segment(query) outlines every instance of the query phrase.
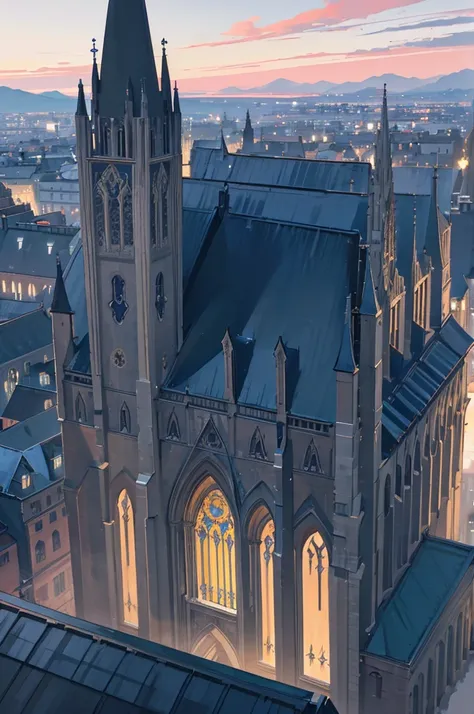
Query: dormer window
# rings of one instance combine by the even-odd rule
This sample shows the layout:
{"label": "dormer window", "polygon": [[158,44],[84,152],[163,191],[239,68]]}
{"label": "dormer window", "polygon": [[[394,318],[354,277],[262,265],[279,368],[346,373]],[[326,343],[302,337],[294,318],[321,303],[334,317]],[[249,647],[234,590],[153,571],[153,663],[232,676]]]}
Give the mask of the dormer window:
{"label": "dormer window", "polygon": [[23,242],[24,238],[22,237],[17,237],[17,240],[18,250],[21,250],[23,246]]}
{"label": "dormer window", "polygon": [[21,478],[22,490],[25,490],[31,487],[31,475],[28,473],[24,473]]}
{"label": "dormer window", "polygon": [[49,386],[51,381],[50,376],[50,375],[45,372],[41,372],[39,376],[39,380],[40,384],[42,387]]}

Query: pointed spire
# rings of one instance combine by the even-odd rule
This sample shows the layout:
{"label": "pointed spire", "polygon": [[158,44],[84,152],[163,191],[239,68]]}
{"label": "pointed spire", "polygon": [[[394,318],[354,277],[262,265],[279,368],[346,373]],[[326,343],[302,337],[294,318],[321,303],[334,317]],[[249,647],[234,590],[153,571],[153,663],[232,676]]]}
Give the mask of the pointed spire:
{"label": "pointed spire", "polygon": [[92,40],[93,46],[91,50],[93,57],[92,84],[91,82],[92,90],[92,100],[93,114],[98,113],[98,104],[100,88],[100,81],[97,62],[96,56],[98,52],[96,45],[96,40],[94,37]]}
{"label": "pointed spire", "polygon": [[175,114],[181,114],[180,103],[178,87],[177,83],[175,80],[174,91],[174,96],[173,109]]}
{"label": "pointed spire", "polygon": [[361,304],[359,312],[362,315],[372,315],[374,316],[378,314],[380,310],[375,290],[370,258],[370,253],[368,249],[365,250],[365,271],[364,284],[362,293]]}
{"label": "pointed spire", "polygon": [[123,99],[130,78],[133,87],[134,115],[140,117],[140,84],[142,79],[146,80],[150,116],[159,116],[161,108],[161,99],[145,0],[109,0],[104,44],[101,68],[100,91],[100,112],[102,117],[119,118],[123,117]]}
{"label": "pointed spire", "polygon": [[252,128],[250,113],[248,109],[247,108],[246,115],[246,120],[245,129]]}
{"label": "pointed spire", "polygon": [[254,131],[251,122],[249,110],[247,110],[246,115],[246,120],[245,127],[243,133],[243,140],[242,149],[244,153],[251,153],[253,149],[254,141]]}
{"label": "pointed spire", "polygon": [[223,131],[222,127],[221,130],[221,134],[220,139],[221,137],[221,143],[220,147],[222,154],[222,158],[224,158],[228,155],[228,151]]}
{"label": "pointed spire", "polygon": [[88,116],[87,108],[85,99],[84,90],[82,79],[80,79],[78,87],[78,96],[76,116]]}
{"label": "pointed spire", "polygon": [[145,118],[149,116],[148,109],[148,100],[146,84],[146,80],[143,78],[141,81],[141,98],[140,117]]}
{"label": "pointed spire", "polygon": [[171,84],[168,65],[166,51],[167,40],[164,37],[161,42],[162,48],[162,59],[161,82],[161,86],[163,99],[166,108],[169,113],[172,109],[172,99]]}
{"label": "pointed spire", "polygon": [[435,165],[433,173],[431,199],[426,232],[426,239],[425,244],[427,253],[432,259],[434,263],[441,260],[441,251],[439,229],[438,189],[438,167]]}
{"label": "pointed spire", "polygon": [[352,374],[356,371],[356,367],[353,350],[352,337],[352,313],[351,296],[348,294],[346,301],[346,306],[345,319],[340,349],[336,364],[334,368],[337,371]]}
{"label": "pointed spire", "polygon": [[64,282],[62,269],[59,256],[58,254],[56,259],[57,265],[57,274],[53,298],[50,310],[51,314],[67,314],[72,315],[73,313],[68,298]]}

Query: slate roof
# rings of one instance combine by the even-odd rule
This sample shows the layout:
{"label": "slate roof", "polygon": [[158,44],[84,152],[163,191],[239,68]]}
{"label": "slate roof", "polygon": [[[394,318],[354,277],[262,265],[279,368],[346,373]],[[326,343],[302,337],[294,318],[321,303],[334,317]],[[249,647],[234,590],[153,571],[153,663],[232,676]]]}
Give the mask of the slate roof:
{"label": "slate roof", "polygon": [[205,210],[200,210],[188,208],[185,205],[183,209],[183,286],[186,287],[193,268],[200,253],[202,246],[210,228],[215,215],[215,209]]}
{"label": "slate roof", "polygon": [[4,364],[29,354],[41,348],[52,344],[52,328],[50,319],[41,307],[36,310],[4,323],[0,324],[0,365]]}
{"label": "slate roof", "polygon": [[333,706],[322,696],[318,703],[312,703],[312,692],[302,690],[174,650],[166,647],[46,609],[8,595],[0,594],[0,709],[21,714],[46,711],[50,714],[124,714],[233,714],[237,712],[259,714],[336,714]]}
{"label": "slate roof", "polygon": [[38,165],[34,165],[28,164],[24,165],[10,166],[0,166],[0,180],[10,181],[13,180],[23,180],[30,179],[36,172],[38,168]]}
{"label": "slate roof", "polygon": [[464,358],[474,343],[474,339],[463,330],[454,317],[450,316],[438,332],[437,331],[427,345],[421,356],[412,366],[388,399],[383,402],[382,423],[385,431],[391,438],[394,443],[403,436],[411,425],[425,410],[440,388],[444,385],[446,380]]}
{"label": "slate roof", "polygon": [[259,184],[292,188],[362,193],[368,193],[369,187],[370,164],[354,162],[332,162],[294,158],[264,157],[240,154],[223,154],[222,149],[209,149],[197,147],[193,152],[193,160],[191,166],[191,177],[197,179],[216,180],[248,184]]}
{"label": "slate roof", "polygon": [[56,391],[32,388],[18,383],[11,397],[2,414],[3,418],[14,420],[20,422],[44,411],[44,404],[46,400],[50,399],[55,406],[56,404]]}
{"label": "slate roof", "polygon": [[[263,186],[227,183],[229,198],[229,210],[233,213],[264,219],[335,229],[359,231],[363,239],[367,238],[367,222],[368,197],[357,194],[338,193],[310,190],[282,188],[278,186]],[[183,202],[186,209],[192,208],[209,211],[215,208],[218,204],[219,191],[224,188],[226,182],[185,179],[183,183]],[[185,251],[189,235],[185,234]]]}
{"label": "slate roof", "polygon": [[[24,228],[8,228],[0,247],[0,264],[2,268],[2,272],[51,278],[56,278],[56,254],[59,253],[63,263],[67,263],[69,259],[69,246],[72,236],[64,235],[60,232],[41,231]],[[22,249],[18,248],[18,238],[23,238]],[[50,252],[48,248],[49,243],[52,247]]]}
{"label": "slate roof", "polygon": [[34,302],[21,301],[5,299],[0,299],[0,323],[8,321],[20,316],[38,309],[38,303]]}
{"label": "slate roof", "polygon": [[68,370],[80,374],[91,374],[91,368],[90,349],[89,336],[87,333],[79,344],[75,353],[67,367]]}
{"label": "slate roof", "polygon": [[227,329],[246,346],[240,363],[237,354],[237,370],[244,370],[238,403],[269,409],[276,408],[276,386],[274,349],[281,334],[286,348],[299,351],[299,364],[291,377],[296,383],[290,413],[330,423],[335,421],[336,379],[334,369],[341,346],[344,325],[346,296],[355,289],[359,236],[355,234],[255,220],[227,214],[212,240],[185,296],[184,315],[185,341],[165,387],[184,392],[188,386],[190,393],[220,399],[224,397],[224,363],[221,342]]}
{"label": "slate roof", "polygon": [[156,117],[160,114],[161,98],[159,90],[153,48],[148,21],[145,0],[136,0],[132,3],[128,0],[114,0],[109,2],[102,58],[99,104],[101,117],[123,117],[127,86],[130,80],[133,90],[133,100],[134,116],[140,116],[142,80],[145,83],[150,117]]}
{"label": "slate roof", "polygon": [[[20,499],[29,497],[33,494],[47,485],[50,480],[50,475],[44,452],[40,444],[38,444],[23,451],[18,449],[11,449],[6,447],[0,446],[0,489],[4,492],[8,492]],[[21,488],[21,484],[17,487],[17,492],[12,494],[15,489],[11,484],[22,459],[34,474],[31,487],[24,492]]]}
{"label": "slate roof", "polygon": [[[393,176],[395,193],[412,194],[419,196],[430,196],[432,191],[433,167],[410,167],[393,167]],[[451,198],[459,171],[458,169],[438,168],[438,204],[442,213],[447,214],[451,211]]]}
{"label": "slate roof", "polygon": [[56,406],[42,412],[4,431],[0,432],[0,445],[9,449],[21,451],[26,451],[32,447],[46,443],[60,434],[60,426],[58,420]]}
{"label": "slate roof", "polygon": [[465,294],[467,290],[467,285],[465,276],[471,276],[474,265],[474,211],[472,208],[469,212],[452,214],[451,249],[451,296],[454,298],[462,298]]}
{"label": "slate roof", "polygon": [[474,562],[474,548],[460,543],[428,536],[423,539],[411,558],[410,565],[386,602],[382,604],[376,616],[376,623],[366,647],[367,653],[407,663],[412,661],[436,625],[442,613],[456,592],[462,580]]}
{"label": "slate roof", "polygon": [[[84,256],[80,241],[69,261],[64,269],[63,276],[68,299],[71,309],[74,313],[74,332],[79,341],[87,334],[88,330],[86,301],[84,275]],[[51,306],[53,295],[45,295],[45,309]]]}

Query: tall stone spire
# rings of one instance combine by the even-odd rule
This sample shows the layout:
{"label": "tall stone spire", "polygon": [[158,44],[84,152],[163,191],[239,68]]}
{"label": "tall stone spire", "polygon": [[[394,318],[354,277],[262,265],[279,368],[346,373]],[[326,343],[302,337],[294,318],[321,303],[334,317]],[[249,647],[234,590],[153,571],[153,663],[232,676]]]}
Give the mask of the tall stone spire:
{"label": "tall stone spire", "polygon": [[254,131],[251,122],[249,110],[247,110],[246,115],[246,120],[245,127],[243,133],[243,142],[242,149],[243,153],[251,153],[253,149],[254,141]]}
{"label": "tall stone spire", "polygon": [[134,116],[140,116],[141,106],[141,84],[144,79],[146,84],[150,117],[159,116],[161,104],[159,86],[145,0],[109,0],[104,45],[101,68],[100,89],[100,115],[104,118],[108,117],[121,118],[124,113],[123,99],[130,81],[133,88],[133,100]]}
{"label": "tall stone spire", "polygon": [[87,108],[85,99],[83,83],[81,79],[78,86],[78,98],[76,115],[81,116],[88,116]]}
{"label": "tall stone spire", "polygon": [[161,84],[163,100],[165,107],[165,111],[170,113],[172,110],[172,96],[171,83],[167,59],[166,50],[167,41],[164,37],[161,42],[162,48],[162,57],[161,80]]}

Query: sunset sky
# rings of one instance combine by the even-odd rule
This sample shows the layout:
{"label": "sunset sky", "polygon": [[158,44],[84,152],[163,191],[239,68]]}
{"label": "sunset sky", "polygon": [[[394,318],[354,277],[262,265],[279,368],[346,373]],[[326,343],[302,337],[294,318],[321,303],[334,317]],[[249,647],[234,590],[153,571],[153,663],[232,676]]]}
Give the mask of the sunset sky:
{"label": "sunset sky", "polygon": [[[219,0],[205,0],[199,3],[194,0],[148,0],[148,10],[157,56],[162,36],[167,37],[171,72],[183,92],[212,91],[231,85],[243,88],[261,85],[279,77],[312,82],[324,79],[334,82],[362,79],[388,72],[424,78],[474,67],[474,0],[360,0],[240,0],[232,3]],[[89,84],[91,37],[96,36],[101,49],[108,0],[51,0],[40,4],[37,0],[22,0],[22,22],[14,10],[2,14],[2,38],[0,48],[0,85],[32,91],[58,90],[74,94],[79,77]]]}

